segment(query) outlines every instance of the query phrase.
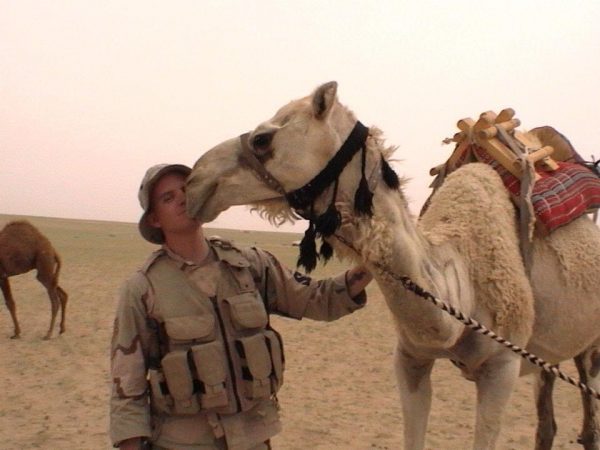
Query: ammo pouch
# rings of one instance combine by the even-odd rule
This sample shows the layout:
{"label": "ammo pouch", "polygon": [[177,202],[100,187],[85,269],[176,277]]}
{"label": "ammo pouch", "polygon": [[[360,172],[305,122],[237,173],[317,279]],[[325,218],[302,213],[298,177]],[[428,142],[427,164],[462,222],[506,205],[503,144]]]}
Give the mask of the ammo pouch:
{"label": "ammo pouch", "polygon": [[273,368],[272,377],[273,389],[272,387],[273,392],[277,392],[281,387],[283,383],[283,375],[285,363],[283,344],[281,337],[277,332],[271,329],[272,330],[265,330],[264,334],[271,358]]}
{"label": "ammo pouch", "polygon": [[246,398],[253,400],[267,398],[272,394],[276,393],[280,386],[283,380],[282,376],[283,372],[283,354],[280,342],[274,332],[268,330],[263,331],[263,332],[250,336],[240,338],[235,341],[236,349],[242,365],[243,391]]}
{"label": "ammo pouch", "polygon": [[210,313],[169,318],[165,320],[165,329],[168,336],[170,346],[172,350],[163,357],[161,364],[168,392],[172,396],[170,414],[196,414],[202,409],[208,409],[227,405],[229,403],[225,386],[227,375],[225,354],[222,344],[214,340],[216,332],[214,316]]}
{"label": "ammo pouch", "polygon": [[158,413],[168,413],[172,410],[173,402],[172,397],[168,394],[168,390],[163,372],[156,369],[150,369],[148,372],[148,379],[151,391],[151,402],[153,410]]}
{"label": "ammo pouch", "polygon": [[173,401],[173,414],[195,414],[199,412],[200,408],[198,400],[194,394],[194,382],[188,362],[188,355],[186,351],[180,350],[170,352],[163,357],[161,364],[168,389]]}
{"label": "ammo pouch", "polygon": [[257,329],[265,327],[268,323],[268,316],[264,305],[261,299],[254,293],[242,293],[225,299],[225,302],[229,304],[232,323],[235,330],[244,332],[250,329]]}
{"label": "ammo pouch", "polygon": [[200,404],[202,409],[207,409],[224,406],[228,404],[228,398],[225,386],[227,376],[226,367],[226,362],[222,345],[216,341],[214,342],[198,345],[191,347],[190,352],[200,386],[199,391]]}
{"label": "ammo pouch", "polygon": [[187,350],[178,350],[170,352],[161,360],[162,371],[150,370],[149,380],[152,391],[152,401],[153,407],[156,411],[179,415],[195,414],[202,410],[226,406],[230,403],[225,385],[227,377],[226,362],[221,342],[214,342],[196,345]]}
{"label": "ammo pouch", "polygon": [[172,350],[187,350],[191,344],[203,342],[209,342],[214,340],[216,332],[214,315],[210,314],[206,314],[167,318],[164,323],[166,333],[169,339],[169,345]]}

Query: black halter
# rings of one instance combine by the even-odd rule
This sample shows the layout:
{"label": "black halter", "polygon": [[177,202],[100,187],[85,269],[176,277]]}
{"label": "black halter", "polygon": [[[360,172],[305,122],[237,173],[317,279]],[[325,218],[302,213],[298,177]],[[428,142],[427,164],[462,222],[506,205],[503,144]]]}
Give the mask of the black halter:
{"label": "black halter", "polygon": [[[354,199],[354,207],[356,214],[372,216],[372,193],[369,189],[365,174],[366,156],[366,140],[369,134],[369,129],[358,120],[353,129],[343,144],[326,166],[311,180],[302,187],[286,194],[282,186],[266,169],[250,149],[248,143],[248,133],[241,136],[242,150],[240,161],[256,174],[258,178],[285,197],[291,207],[303,217],[309,220],[309,225],[300,244],[300,254],[296,265],[304,267],[308,273],[315,269],[318,258],[323,258],[325,262],[333,255],[333,250],[329,243],[323,241],[318,255],[315,241],[317,237],[323,238],[331,236],[341,225],[341,217],[335,206],[339,176],[358,151],[362,149],[361,162],[361,180]],[[328,209],[322,214],[315,217],[314,208],[314,201],[334,182],[333,194]],[[399,179],[382,155],[382,176],[387,186],[393,189],[399,189]]]}
{"label": "black halter", "polygon": [[360,121],[357,121],[353,129],[338,151],[325,167],[310,181],[302,187],[286,194],[286,198],[291,206],[295,209],[300,210],[306,210],[312,203],[330,184],[338,179],[341,173],[357,152],[364,147],[369,131]]}
{"label": "black halter", "polygon": [[[353,129],[338,151],[325,167],[310,181],[302,187],[287,194],[286,198],[291,206],[309,220],[309,225],[300,244],[300,254],[297,262],[297,266],[303,266],[309,273],[316,267],[317,260],[321,258],[326,262],[333,256],[333,249],[329,243],[323,239],[332,235],[341,226],[341,216],[335,205],[339,180],[339,176],[358,151],[362,149],[362,173],[361,182],[355,196],[354,208],[357,213],[362,214],[372,215],[372,199],[373,195],[370,191],[365,176],[366,140],[369,134],[369,129],[358,120]],[[322,214],[315,217],[314,208],[314,201],[333,183],[335,183],[331,200],[328,209]],[[315,241],[319,237],[323,240],[318,254]]]}

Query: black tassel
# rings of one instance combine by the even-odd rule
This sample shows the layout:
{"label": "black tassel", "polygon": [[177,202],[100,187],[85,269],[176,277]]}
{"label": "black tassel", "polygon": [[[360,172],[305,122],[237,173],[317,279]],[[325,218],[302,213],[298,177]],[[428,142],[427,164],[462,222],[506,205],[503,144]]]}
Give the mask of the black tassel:
{"label": "black tassel", "polygon": [[381,157],[382,175],[384,181],[387,186],[391,189],[397,190],[400,186],[400,182],[398,176],[389,164],[382,155]]}
{"label": "black tassel", "polygon": [[315,224],[317,234],[326,237],[330,236],[338,229],[341,224],[341,216],[335,205],[335,204],[339,182],[339,178],[335,180],[332,197],[328,209],[316,219]]}
{"label": "black tassel", "polygon": [[331,245],[327,242],[323,241],[321,246],[320,249],[320,255],[323,260],[324,264],[325,263],[333,256],[333,249]]}
{"label": "black tassel", "polygon": [[360,215],[366,215],[371,216],[373,215],[372,208],[372,202],[373,194],[370,190],[365,175],[366,153],[365,146],[362,149],[362,165],[361,172],[362,170],[361,178],[358,189],[355,194],[354,204],[354,208],[356,212]]}
{"label": "black tassel", "polygon": [[316,233],[313,222],[311,220],[308,227],[300,244],[300,252],[297,264],[298,267],[304,267],[307,273],[310,273],[316,266],[317,262],[316,241],[315,243]]}
{"label": "black tassel", "polygon": [[356,212],[360,215],[366,215],[371,216],[373,215],[372,208],[372,203],[373,193],[369,189],[367,181],[363,178],[360,182],[359,187],[355,193],[354,208]]}
{"label": "black tassel", "polygon": [[316,232],[325,237],[331,236],[339,227],[341,223],[341,215],[333,203],[328,207],[327,211],[318,217],[315,224],[316,228]]}

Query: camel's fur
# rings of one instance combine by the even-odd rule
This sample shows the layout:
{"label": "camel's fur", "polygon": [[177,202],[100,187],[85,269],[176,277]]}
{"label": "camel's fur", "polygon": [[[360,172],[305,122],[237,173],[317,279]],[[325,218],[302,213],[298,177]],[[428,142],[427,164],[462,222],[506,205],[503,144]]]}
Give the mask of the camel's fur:
{"label": "camel's fur", "polygon": [[[524,273],[520,255],[517,251],[519,245],[514,210],[507,192],[491,167],[483,164],[470,164],[462,170],[450,175],[444,183],[445,187],[434,194],[434,200],[421,219],[419,225],[426,239],[432,244],[437,246],[447,242],[452,244],[462,256],[469,260],[470,277],[478,294],[478,301],[495,313],[495,328],[501,333],[512,327],[519,330],[520,334],[529,337],[533,323],[533,300],[529,283]],[[485,209],[480,208],[482,203],[486,205]]]}
{"label": "camel's fur", "polygon": [[[410,278],[422,287],[516,344],[524,346],[552,364],[578,356],[587,362],[583,367],[591,387],[598,388],[598,366],[600,362],[596,352],[600,337],[600,295],[593,284],[600,264],[600,232],[587,217],[580,218],[548,237],[536,237],[533,243],[533,261],[530,280],[526,275],[519,248],[515,210],[497,172],[481,164],[469,164],[453,173],[436,192],[428,209],[417,224],[412,216],[402,191],[389,189],[381,180],[380,155],[388,157],[390,152],[378,130],[373,128],[367,142],[367,170],[370,187],[373,192],[373,217],[356,216],[353,211],[354,194],[360,178],[360,157],[356,156],[341,174],[336,202],[343,218],[343,224],[336,234],[343,239],[329,238],[337,255],[365,264],[373,273],[392,313],[398,330],[396,366],[404,413],[405,449],[423,449],[431,399],[430,373],[436,358],[450,358],[460,366],[465,376],[476,383],[478,398],[473,449],[490,449],[494,447],[500,428],[501,418],[517,376],[534,368],[507,349],[467,328],[444,312],[404,288],[380,266]],[[314,177],[334,155],[349,134],[357,118],[336,100],[337,84],[332,82],[319,87],[312,95],[289,103],[250,133],[249,142],[252,147],[258,134],[270,136],[255,143],[268,142],[268,148],[259,148],[265,167],[281,184],[287,192],[302,186]],[[188,182],[188,212],[206,223],[234,204],[248,204],[266,208],[269,217],[283,217],[291,213],[286,201],[240,163],[239,155],[242,147],[238,138],[231,138],[207,152],[198,160]],[[322,213],[330,203],[332,191],[328,188],[314,204],[316,214]],[[589,413],[588,429],[597,429],[595,416]],[[546,448],[543,440],[539,439],[537,448]],[[538,401],[538,411],[544,408],[543,401]]]}
{"label": "camel's fur", "polygon": [[61,335],[65,330],[65,311],[68,295],[58,284],[58,280],[61,264],[60,257],[47,238],[37,229],[27,221],[15,221],[7,224],[0,232],[0,284],[6,303],[14,324],[14,334],[11,338],[19,338],[21,330],[17,319],[15,303],[12,294],[8,277],[21,274],[37,269],[37,278],[46,289],[51,302],[51,317],[50,326],[44,339],[51,337],[59,307],[61,311],[60,331]]}

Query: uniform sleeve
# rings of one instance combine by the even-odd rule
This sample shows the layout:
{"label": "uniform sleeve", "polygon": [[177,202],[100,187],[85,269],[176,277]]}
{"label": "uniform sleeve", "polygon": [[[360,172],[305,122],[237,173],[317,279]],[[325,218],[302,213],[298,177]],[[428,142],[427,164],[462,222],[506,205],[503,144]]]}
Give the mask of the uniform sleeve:
{"label": "uniform sleeve", "polygon": [[333,321],[363,307],[366,302],[366,294],[364,290],[352,299],[349,295],[344,273],[332,278],[320,280],[315,280],[297,271],[293,271],[282,265],[272,254],[260,249],[252,248],[246,250],[245,255],[251,263],[252,267],[259,272],[258,278],[262,284],[259,288],[261,292],[265,291],[264,284],[267,277],[267,286],[266,291],[270,312],[298,319],[305,317],[316,320],[327,321]]}
{"label": "uniform sleeve", "polygon": [[124,283],[119,292],[119,298],[111,345],[111,377],[112,385],[110,403],[110,436],[115,447],[123,440],[134,437],[151,437],[150,414],[148,398],[147,373],[148,350],[152,332],[147,323],[145,306],[144,301],[147,295],[148,284],[144,276],[140,273]]}

